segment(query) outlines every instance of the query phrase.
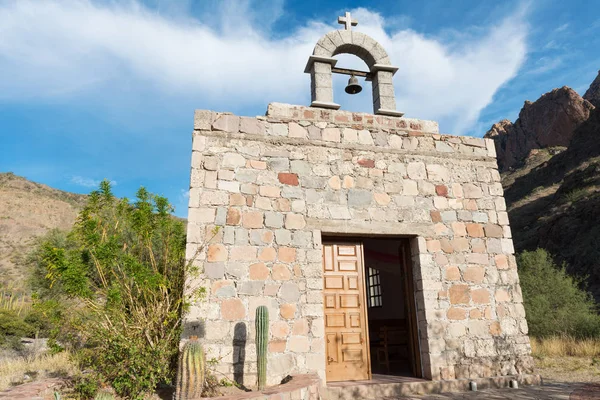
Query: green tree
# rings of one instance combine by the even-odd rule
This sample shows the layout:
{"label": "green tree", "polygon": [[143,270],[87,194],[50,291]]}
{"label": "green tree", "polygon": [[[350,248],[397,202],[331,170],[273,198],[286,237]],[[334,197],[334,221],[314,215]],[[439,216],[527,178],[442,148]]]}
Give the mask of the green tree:
{"label": "green tree", "polygon": [[544,337],[565,334],[580,338],[600,335],[600,318],[596,311],[596,305],[590,294],[580,288],[583,281],[575,278],[566,273],[564,266],[560,267],[555,264],[548,252],[543,249],[538,249],[534,251],[524,251],[518,257],[519,275],[530,334],[536,337]]}
{"label": "green tree", "polygon": [[[183,297],[185,262],[185,231],[183,222],[171,216],[173,209],[166,198],[153,195],[143,188],[138,191],[134,202],[114,197],[109,181],[103,181],[97,191],[92,192],[74,227],[67,237],[55,235],[43,242],[34,257],[42,267],[47,283],[34,280],[42,297],[54,316],[60,321],[54,335],[59,342],[77,352],[84,367],[93,369],[99,378],[112,385],[119,395],[130,398],[140,398],[161,382],[172,381],[181,330],[181,318],[186,306]],[[56,304],[64,305],[58,311]]]}

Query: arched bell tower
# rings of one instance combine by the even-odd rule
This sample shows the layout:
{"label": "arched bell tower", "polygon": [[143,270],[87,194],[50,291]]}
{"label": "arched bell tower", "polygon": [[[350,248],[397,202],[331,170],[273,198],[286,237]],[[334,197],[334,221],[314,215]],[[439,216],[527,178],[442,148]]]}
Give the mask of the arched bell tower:
{"label": "arched bell tower", "polygon": [[[373,106],[374,114],[400,117],[404,114],[396,110],[396,104],[392,77],[399,68],[392,66],[388,55],[384,48],[376,41],[366,34],[352,30],[352,26],[356,26],[358,22],[352,19],[350,13],[346,12],[345,17],[338,17],[338,23],[343,24],[345,29],[329,32],[318,41],[309,59],[304,72],[311,74],[311,106],[316,107],[334,109],[339,109],[340,105],[333,101],[332,73],[339,73],[348,75],[361,76],[372,82]],[[352,54],[363,60],[369,68],[369,72],[344,69],[335,67],[338,60],[332,57],[339,54]]]}

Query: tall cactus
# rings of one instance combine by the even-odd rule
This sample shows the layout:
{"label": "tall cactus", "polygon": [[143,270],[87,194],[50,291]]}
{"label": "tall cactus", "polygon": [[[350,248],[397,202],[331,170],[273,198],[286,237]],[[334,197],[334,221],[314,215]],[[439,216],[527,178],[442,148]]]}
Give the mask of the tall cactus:
{"label": "tall cactus", "polygon": [[175,400],[187,400],[198,399],[201,397],[205,381],[205,355],[204,350],[201,344],[198,340],[197,336],[191,336],[189,341],[186,343],[181,351],[179,358],[176,391]]}
{"label": "tall cactus", "polygon": [[267,350],[269,334],[269,321],[268,308],[265,306],[259,306],[256,310],[256,318],[255,322],[256,332],[257,368],[257,377],[258,389],[261,390],[266,386],[267,368]]}

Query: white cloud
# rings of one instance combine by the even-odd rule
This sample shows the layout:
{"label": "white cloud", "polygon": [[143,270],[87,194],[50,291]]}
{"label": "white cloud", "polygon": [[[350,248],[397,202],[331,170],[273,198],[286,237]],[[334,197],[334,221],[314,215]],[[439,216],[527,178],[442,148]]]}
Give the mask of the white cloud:
{"label": "white cloud", "polygon": [[[214,15],[211,21],[184,17],[158,15],[135,2],[99,4],[87,1],[22,1],[0,1],[0,71],[0,101],[25,101],[38,98],[45,100],[59,98],[67,100],[92,93],[98,101],[107,101],[114,90],[123,86],[155,90],[157,98],[162,94],[196,96],[203,107],[226,110],[239,109],[275,101],[305,104],[309,102],[309,78],[303,71],[306,61],[319,37],[337,27],[314,21],[284,37],[272,38],[258,18],[239,19],[245,13],[252,13],[251,3],[219,10],[226,15]],[[395,79],[398,108],[411,117],[440,120],[443,131],[455,133],[465,132],[476,123],[481,110],[490,103],[495,92],[516,74],[525,58],[527,29],[522,11],[509,16],[480,35],[460,35],[460,42],[444,43],[437,38],[429,37],[409,29],[400,30],[390,34],[385,31],[386,21],[382,16],[365,9],[352,11],[359,21],[358,29],[374,37],[387,49],[394,64],[400,67]],[[345,77],[335,79],[336,101],[352,110],[371,111],[370,87],[356,98],[344,97]],[[280,13],[273,13],[272,18],[277,18]]]}
{"label": "white cloud", "polygon": [[[71,179],[71,183],[84,187],[89,188],[93,188],[97,189],[99,186],[101,182],[101,180],[97,180],[80,176],[73,176]],[[116,186],[118,182],[111,180],[110,183],[112,186]]]}

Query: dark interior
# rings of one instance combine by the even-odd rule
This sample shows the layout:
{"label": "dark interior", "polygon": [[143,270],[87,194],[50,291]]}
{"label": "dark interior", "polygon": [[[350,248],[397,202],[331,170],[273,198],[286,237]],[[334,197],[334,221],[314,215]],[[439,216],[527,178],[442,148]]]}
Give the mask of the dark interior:
{"label": "dark interior", "polygon": [[407,304],[404,259],[402,248],[404,244],[401,239],[364,239],[365,279],[372,374],[403,376],[411,377],[415,376],[411,351],[411,336],[409,332],[409,322]]}

